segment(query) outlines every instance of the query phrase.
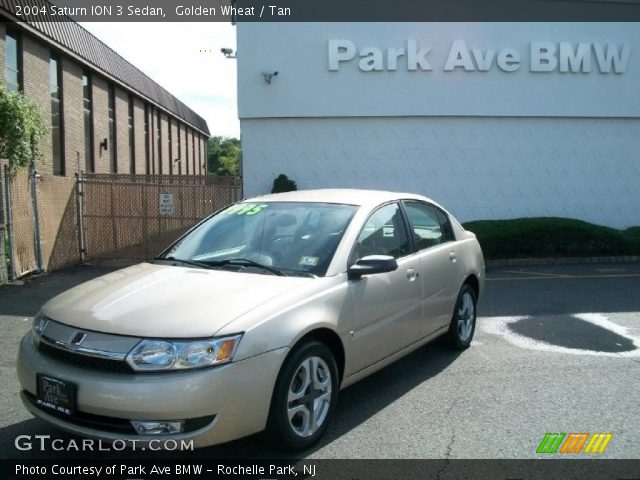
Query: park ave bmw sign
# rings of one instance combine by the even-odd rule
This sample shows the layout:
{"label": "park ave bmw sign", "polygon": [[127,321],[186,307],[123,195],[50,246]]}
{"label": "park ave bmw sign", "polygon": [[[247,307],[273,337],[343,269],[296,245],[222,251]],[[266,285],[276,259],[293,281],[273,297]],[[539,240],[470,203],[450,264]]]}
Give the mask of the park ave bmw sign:
{"label": "park ave bmw sign", "polygon": [[[447,54],[440,59],[441,68],[445,71],[485,72],[495,68],[505,72],[516,72],[526,63],[530,72],[590,73],[594,72],[623,74],[626,70],[631,48],[628,43],[592,43],[586,42],[576,43],[566,42],[534,41],[530,42],[528,51],[524,53],[513,48],[493,49],[480,49],[469,45],[463,40],[454,40]],[[401,68],[411,71],[432,71],[438,60],[438,52],[433,52],[429,45],[422,45],[414,39],[408,39],[404,46],[384,48],[365,46],[361,47],[351,40],[345,39],[330,39],[328,43],[328,62],[330,71],[338,71],[345,66],[354,65],[363,72],[382,71],[395,71]]]}

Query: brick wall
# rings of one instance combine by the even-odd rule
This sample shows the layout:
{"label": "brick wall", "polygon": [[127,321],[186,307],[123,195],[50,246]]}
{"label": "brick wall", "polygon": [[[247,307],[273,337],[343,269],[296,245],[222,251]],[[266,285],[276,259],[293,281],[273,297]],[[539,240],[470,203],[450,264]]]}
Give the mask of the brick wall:
{"label": "brick wall", "polygon": [[[149,108],[149,123],[151,134],[149,149],[150,168],[148,172],[146,164],[147,139],[145,135],[144,100],[134,97],[135,167],[136,173],[179,173],[204,174],[206,170],[205,138],[180,121],[172,118],[171,126],[173,151],[169,153],[169,126],[168,117],[165,113],[161,114],[162,145],[159,153],[157,132],[158,110]],[[84,162],[85,155],[82,76],[84,66],[61,54],[63,97],[64,154],[66,175],[72,175],[77,171],[79,157],[81,169],[85,167]],[[21,32],[23,52],[23,74],[24,94],[40,108],[45,123],[49,128],[51,120],[51,104],[49,88],[49,70],[50,48],[39,40]],[[95,173],[111,173],[110,150],[100,149],[100,143],[109,136],[108,101],[108,80],[92,72],[93,141]],[[130,173],[128,118],[128,91],[116,88],[116,154],[119,173]],[[51,135],[46,134],[41,145],[42,157],[37,164],[42,173],[53,173],[53,167]],[[0,23],[0,82],[4,83],[5,45],[5,25]],[[180,148],[177,141],[179,129],[181,138]],[[196,135],[195,149],[192,135]]]}
{"label": "brick wall", "polygon": [[128,122],[128,92],[116,87],[115,92],[116,120],[117,164],[117,172],[123,174],[130,173],[129,137]]}
{"label": "brick wall", "polygon": [[134,120],[135,142],[135,159],[136,161],[135,170],[137,174],[143,174],[148,173],[146,170],[146,143],[145,128],[144,107],[144,103],[139,99],[134,97]]}
{"label": "brick wall", "polygon": [[68,58],[62,57],[63,95],[64,148],[65,175],[72,176],[78,169],[78,158],[80,163],[80,167],[84,169],[85,159],[84,130],[83,101],[82,66]]}
{"label": "brick wall", "polygon": [[108,117],[108,82],[103,78],[94,74],[92,78],[93,121],[94,143],[95,173],[111,173],[110,156],[110,152],[100,147],[102,141],[109,138]]}
{"label": "brick wall", "polygon": [[[49,87],[49,66],[50,52],[49,48],[34,40],[30,36],[22,35],[23,55],[23,74],[24,94],[39,107],[46,125],[50,128],[51,122],[51,103]],[[45,134],[41,145],[42,157],[37,163],[38,170],[45,174],[49,174],[53,173],[52,145],[50,134]]]}

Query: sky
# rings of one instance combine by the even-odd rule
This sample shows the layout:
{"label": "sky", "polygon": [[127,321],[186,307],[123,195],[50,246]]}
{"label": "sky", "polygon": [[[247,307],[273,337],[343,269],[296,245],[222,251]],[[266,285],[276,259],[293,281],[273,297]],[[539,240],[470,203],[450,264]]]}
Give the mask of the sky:
{"label": "sky", "polygon": [[239,138],[240,132],[237,109],[236,61],[224,57],[220,51],[222,47],[236,49],[235,27],[225,22],[211,22],[183,23],[177,22],[155,23],[148,22],[134,23],[81,22],[84,27],[207,120],[211,135],[229,136]]}

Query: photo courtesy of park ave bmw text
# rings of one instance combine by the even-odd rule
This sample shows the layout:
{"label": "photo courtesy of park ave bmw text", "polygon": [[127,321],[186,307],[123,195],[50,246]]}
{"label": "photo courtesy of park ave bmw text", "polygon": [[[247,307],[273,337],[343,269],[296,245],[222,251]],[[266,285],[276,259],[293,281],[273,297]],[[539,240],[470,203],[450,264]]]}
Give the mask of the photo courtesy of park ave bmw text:
{"label": "photo courtesy of park ave bmw text", "polygon": [[591,479],[638,479],[640,467],[640,0],[366,0],[215,0],[185,3],[174,0],[0,0],[0,478],[151,480],[165,478],[280,480]]}

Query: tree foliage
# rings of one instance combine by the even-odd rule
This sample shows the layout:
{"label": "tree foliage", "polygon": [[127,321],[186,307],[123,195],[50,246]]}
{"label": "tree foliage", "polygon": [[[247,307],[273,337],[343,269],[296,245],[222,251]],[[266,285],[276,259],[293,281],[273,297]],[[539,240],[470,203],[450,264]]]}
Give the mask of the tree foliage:
{"label": "tree foliage", "polygon": [[37,106],[20,93],[8,91],[4,86],[0,85],[0,158],[9,159],[10,172],[14,173],[21,168],[28,166],[31,162],[36,162],[41,156],[40,142],[47,131],[46,126],[41,113]]}
{"label": "tree foliage", "polygon": [[208,148],[208,172],[218,175],[227,176],[238,176],[240,171],[240,164],[242,156],[241,140],[231,137],[215,136],[209,139]]}
{"label": "tree foliage", "polygon": [[279,193],[293,191],[297,191],[297,186],[296,182],[290,179],[285,174],[281,174],[274,179],[273,185],[271,193]]}

